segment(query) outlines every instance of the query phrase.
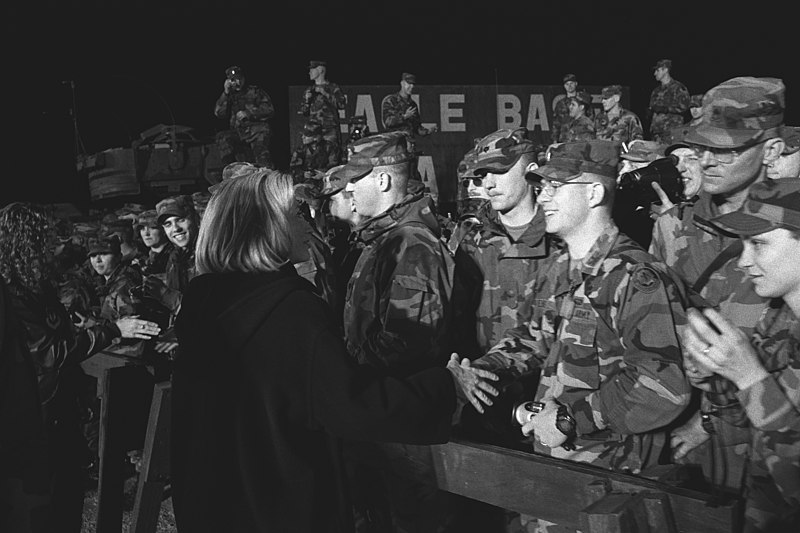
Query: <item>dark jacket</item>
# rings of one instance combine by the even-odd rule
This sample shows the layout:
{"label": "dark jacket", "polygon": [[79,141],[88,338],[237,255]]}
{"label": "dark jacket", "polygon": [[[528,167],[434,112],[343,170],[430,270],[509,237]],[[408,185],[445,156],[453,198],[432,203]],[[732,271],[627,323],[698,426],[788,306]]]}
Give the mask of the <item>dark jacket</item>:
{"label": "dark jacket", "polygon": [[359,367],[346,352],[329,309],[313,291],[313,287],[290,267],[277,272],[254,274],[233,273],[200,275],[189,283],[175,327],[180,345],[173,372],[172,459],[173,500],[179,532],[272,532],[337,531],[339,514],[336,463],[331,455],[329,434],[352,439],[422,443],[446,442],[455,400],[454,382],[445,368],[432,368],[403,380],[381,377],[368,366]]}

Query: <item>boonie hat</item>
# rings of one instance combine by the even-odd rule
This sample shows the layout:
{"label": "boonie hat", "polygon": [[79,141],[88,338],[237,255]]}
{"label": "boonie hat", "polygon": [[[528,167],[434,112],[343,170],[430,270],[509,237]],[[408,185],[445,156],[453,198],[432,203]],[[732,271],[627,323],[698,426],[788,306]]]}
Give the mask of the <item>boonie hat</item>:
{"label": "boonie hat", "polygon": [[800,178],[782,178],[774,180],[770,179],[752,185],[748,191],[748,195],[743,205],[736,211],[715,218],[711,221],[726,230],[742,236],[749,236],[756,235],[779,228],[783,228],[800,231]]}
{"label": "boonie hat", "polygon": [[564,143],[551,148],[550,158],[545,165],[529,172],[525,177],[535,181],[543,178],[556,181],[565,182],[575,179],[585,172],[616,180],[617,170],[621,145],[620,141],[598,140],[591,140],[578,142]]}
{"label": "boonie hat", "polygon": [[726,81],[709,90],[704,97],[703,114],[702,123],[690,128],[685,139],[689,143],[715,148],[732,149],[748,146],[780,136],[780,129],[784,122],[785,100],[785,87],[781,79],[775,78],[736,77]]}
{"label": "boonie hat", "polygon": [[356,181],[370,173],[376,167],[408,162],[413,159],[413,154],[409,152],[405,135],[401,132],[388,132],[386,133],[372,135],[358,140],[349,147],[350,155],[348,162],[339,171],[345,182]]}
{"label": "boonie hat", "polygon": [[475,175],[481,175],[489,172],[504,173],[514,166],[522,154],[537,151],[534,143],[527,138],[528,132],[527,128],[522,127],[513,130],[509,129],[500,129],[480,139],[474,149],[475,155],[474,168],[471,169]]}

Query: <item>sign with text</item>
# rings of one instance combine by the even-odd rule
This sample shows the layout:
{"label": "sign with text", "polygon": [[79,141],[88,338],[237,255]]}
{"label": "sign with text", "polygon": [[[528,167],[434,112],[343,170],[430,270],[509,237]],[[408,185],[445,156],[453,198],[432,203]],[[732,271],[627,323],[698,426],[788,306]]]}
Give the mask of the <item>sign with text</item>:
{"label": "sign with text", "polygon": [[[458,190],[456,168],[463,157],[474,145],[474,141],[498,129],[525,127],[529,130],[531,139],[539,145],[550,144],[554,105],[565,96],[562,86],[537,86],[521,85],[499,86],[438,86],[417,86],[412,97],[417,104],[424,127],[437,126],[439,131],[428,136],[419,136],[415,138],[417,150],[421,152],[418,165],[420,174],[440,203],[456,202]],[[386,131],[381,112],[384,99],[399,90],[398,85],[388,86],[340,86],[347,97],[346,109],[340,112],[341,119],[364,115],[371,134]],[[292,149],[299,146],[305,117],[298,113],[305,86],[291,86],[289,90],[290,134]],[[594,111],[601,110],[600,92],[602,87],[589,86],[580,88],[592,94]],[[347,144],[348,125],[342,122],[342,143]],[[629,89],[623,87],[622,105],[627,106]]]}

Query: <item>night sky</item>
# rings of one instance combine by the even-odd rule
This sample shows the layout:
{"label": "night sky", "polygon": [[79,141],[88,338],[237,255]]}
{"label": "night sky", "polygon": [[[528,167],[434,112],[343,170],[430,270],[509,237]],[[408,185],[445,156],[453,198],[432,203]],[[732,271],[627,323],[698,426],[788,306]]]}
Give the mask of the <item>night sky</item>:
{"label": "night sky", "polygon": [[6,132],[6,188],[2,204],[18,199],[46,202],[86,201],[85,187],[74,168],[76,148],[72,115],[74,110],[83,151],[90,154],[114,147],[127,147],[143,131],[155,125],[173,123],[194,127],[199,134],[211,136],[223,124],[213,116],[213,104],[221,91],[226,67],[235,63],[246,70],[248,81],[264,88],[275,102],[273,153],[279,166],[288,166],[289,152],[287,86],[307,84],[307,60],[322,59],[328,61],[328,79],[342,85],[394,85],[403,71],[415,72],[420,83],[431,85],[560,85],[563,73],[575,72],[584,85],[624,84],[631,87],[631,109],[643,116],[653,86],[652,65],[660,58],[673,59],[673,76],[687,85],[691,93],[699,93],[728,78],[741,75],[780,77],[787,86],[787,124],[800,124],[800,106],[791,108],[800,84],[797,57],[796,17],[763,2],[733,13],[734,3],[697,7],[695,3],[528,2],[366,2],[274,1],[184,2],[183,7],[165,2],[90,2],[71,0],[69,9],[44,3],[3,8],[3,41]]}

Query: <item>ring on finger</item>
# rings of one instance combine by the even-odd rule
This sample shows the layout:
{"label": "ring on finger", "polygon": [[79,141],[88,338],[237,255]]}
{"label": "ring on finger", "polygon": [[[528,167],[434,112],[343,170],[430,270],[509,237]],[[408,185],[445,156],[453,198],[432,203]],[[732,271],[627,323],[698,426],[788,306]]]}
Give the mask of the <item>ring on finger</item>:
{"label": "ring on finger", "polygon": [[713,346],[709,344],[706,348],[702,350],[702,353],[705,355],[707,355],[712,347]]}

